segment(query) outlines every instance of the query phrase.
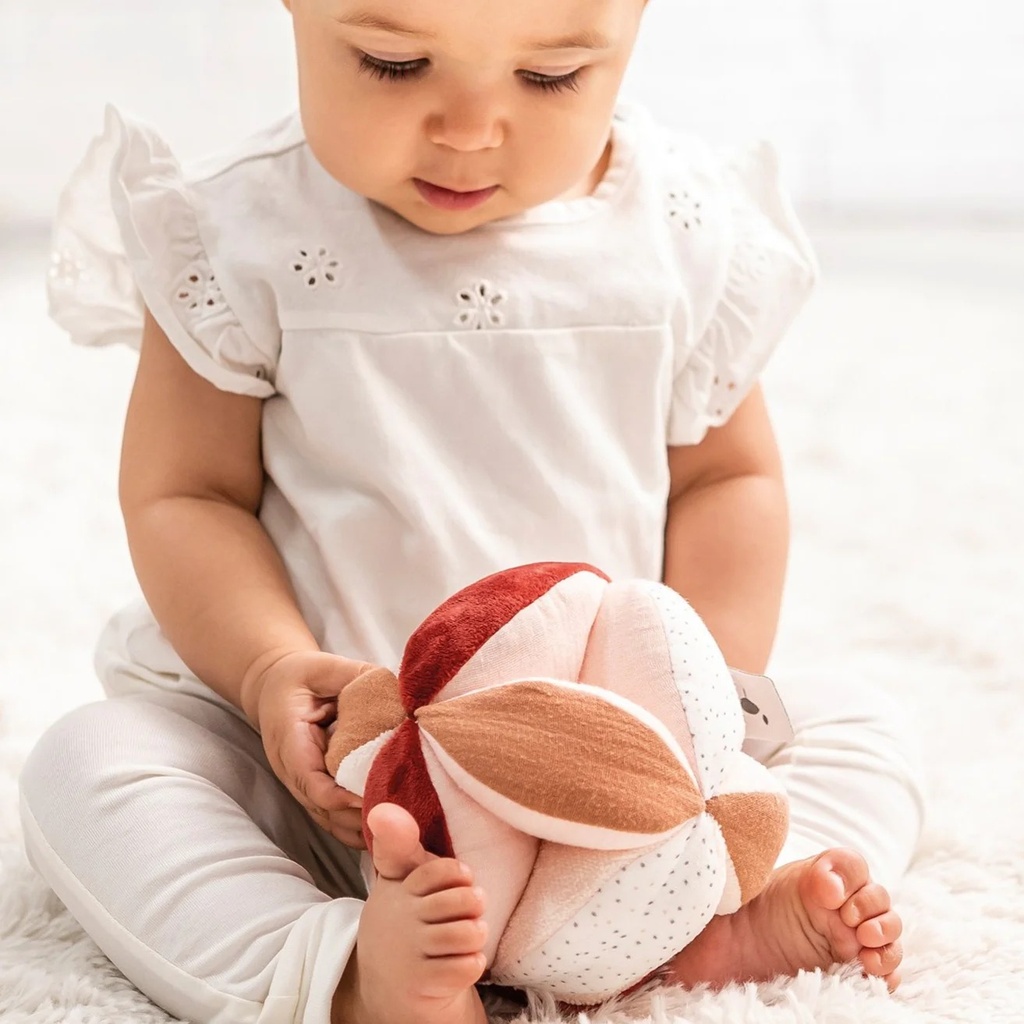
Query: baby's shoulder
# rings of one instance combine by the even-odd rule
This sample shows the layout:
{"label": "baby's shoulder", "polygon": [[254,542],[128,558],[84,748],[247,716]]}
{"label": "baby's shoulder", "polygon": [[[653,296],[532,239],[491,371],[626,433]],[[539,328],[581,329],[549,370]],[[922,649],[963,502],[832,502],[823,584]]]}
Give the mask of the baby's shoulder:
{"label": "baby's shoulder", "polygon": [[713,294],[719,287],[729,255],[733,234],[735,191],[728,172],[729,157],[699,136],[661,123],[644,110],[639,116],[634,135],[637,157],[638,199],[648,216],[639,219],[657,237],[653,240],[676,279],[702,294]]}
{"label": "baby's shoulder", "polygon": [[183,174],[189,185],[195,187],[214,184],[225,178],[234,183],[247,177],[283,170],[288,161],[288,156],[306,144],[299,113],[294,111],[269,123],[260,129],[220,147],[197,159],[183,162]]}
{"label": "baby's shoulder", "polygon": [[649,120],[643,134],[643,161],[650,188],[660,196],[668,222],[685,235],[721,238],[729,234],[728,228],[737,204],[748,190],[744,175],[752,172],[754,178],[772,176],[774,164],[774,151],[769,143],[760,141],[737,147],[716,146],[696,134]]}
{"label": "baby's shoulder", "polygon": [[808,241],[796,217],[785,182],[778,151],[771,141],[759,138],[729,146],[715,145],[694,134],[657,123],[651,118],[643,130],[644,161],[650,194],[657,196],[674,242],[675,255],[691,273],[717,265],[720,273],[726,264],[739,258],[759,262],[777,250],[811,267],[814,262]]}
{"label": "baby's shoulder", "polygon": [[331,177],[313,155],[304,132],[300,115],[296,112],[280,118],[244,138],[199,159],[182,163],[182,181],[200,216],[210,228],[245,245],[267,239],[301,240],[316,232],[326,218],[346,218],[366,204],[361,198]]}

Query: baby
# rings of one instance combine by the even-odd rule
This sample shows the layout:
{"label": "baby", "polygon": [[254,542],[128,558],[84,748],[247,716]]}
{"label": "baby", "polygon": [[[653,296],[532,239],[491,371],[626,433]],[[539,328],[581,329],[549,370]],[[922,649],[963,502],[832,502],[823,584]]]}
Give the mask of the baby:
{"label": "baby", "polygon": [[[368,900],[359,873],[360,809],[327,775],[323,758],[339,692],[368,666],[395,668],[409,633],[445,597],[493,571],[536,560],[593,562],[617,578],[663,579],[700,613],[732,666],[762,672],[776,632],[789,532],[779,456],[757,378],[810,291],[815,259],[780,189],[772,151],[762,146],[728,159],[663,130],[617,95],[644,13],[640,0],[291,0],[302,110],[185,173],[156,133],[114,113],[62,198],[51,284],[52,312],[81,344],[132,343],[141,353],[124,432],[120,497],[132,557],[144,598],[113,618],[100,640],[96,664],[109,699],[66,715],[38,743],[21,778],[26,844],[33,863],[110,959],[154,1001],[184,1019],[333,1024],[478,1024],[485,1016],[475,985],[484,969],[483,893],[462,864],[426,854],[411,816],[385,803],[369,815],[377,882]],[[680,985],[764,979],[851,960],[893,988],[899,981],[901,925],[887,890],[905,871],[921,825],[921,798],[911,730],[890,698],[865,684],[851,693],[819,680],[780,682],[796,733],[792,743],[752,748],[789,794],[792,830],[767,890],[735,915],[716,919],[668,968]]]}

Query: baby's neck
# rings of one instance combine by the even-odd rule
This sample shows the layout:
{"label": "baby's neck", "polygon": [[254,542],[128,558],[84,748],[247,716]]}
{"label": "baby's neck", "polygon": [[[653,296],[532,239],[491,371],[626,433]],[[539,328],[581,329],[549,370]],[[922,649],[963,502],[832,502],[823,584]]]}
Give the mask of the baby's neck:
{"label": "baby's neck", "polygon": [[591,195],[603,179],[611,162],[613,143],[609,140],[601,156],[590,173],[573,186],[559,198],[563,200],[571,200]]}

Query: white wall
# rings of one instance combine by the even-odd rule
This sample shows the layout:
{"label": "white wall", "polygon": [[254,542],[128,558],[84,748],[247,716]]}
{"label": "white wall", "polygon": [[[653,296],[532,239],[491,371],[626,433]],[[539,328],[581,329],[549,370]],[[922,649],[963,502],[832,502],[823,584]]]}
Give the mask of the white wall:
{"label": "white wall", "polygon": [[52,212],[59,187],[91,138],[102,126],[104,105],[111,101],[157,126],[182,157],[198,155],[217,144],[218,135],[228,140],[254,128],[295,105],[288,18],[279,0],[0,0],[0,220],[45,217]]}
{"label": "white wall", "polygon": [[[1024,216],[1024,5],[1014,0],[654,0],[627,86],[629,94],[646,102],[665,120],[726,143],[767,134],[783,145],[789,178],[800,202],[835,209],[960,216],[965,213]],[[294,83],[288,21],[279,0],[0,0],[0,221],[47,217],[66,174],[102,121],[103,104],[110,99],[156,124],[184,157],[198,154],[219,140],[251,129],[294,104]]]}
{"label": "white wall", "polygon": [[771,135],[783,144],[802,199],[833,207],[898,209],[904,212],[1024,214],[1024,5],[1015,0],[653,0],[649,29],[641,44],[633,80],[662,115],[726,141],[747,133]]}

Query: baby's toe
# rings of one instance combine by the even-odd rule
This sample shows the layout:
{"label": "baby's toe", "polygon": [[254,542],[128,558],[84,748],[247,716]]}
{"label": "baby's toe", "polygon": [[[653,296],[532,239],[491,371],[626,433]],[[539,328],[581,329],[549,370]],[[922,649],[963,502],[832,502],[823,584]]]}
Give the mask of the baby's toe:
{"label": "baby's toe", "polygon": [[425,897],[449,889],[459,887],[467,887],[472,885],[472,875],[469,868],[452,858],[439,858],[430,861],[415,869],[403,882],[407,891],[416,896]]}
{"label": "baby's toe", "polygon": [[840,909],[840,916],[844,924],[852,928],[856,928],[863,923],[879,916],[891,909],[891,899],[887,889],[879,884],[870,882],[853,892]]}
{"label": "baby's toe", "polygon": [[485,902],[483,891],[477,887],[460,886],[440,891],[424,897],[421,902],[419,914],[421,920],[430,924],[436,924],[480,917],[484,911]]}
{"label": "baby's toe", "polygon": [[885,978],[892,975],[901,964],[903,954],[901,942],[896,941],[881,947],[864,949],[860,952],[860,959],[864,972],[869,975]]}
{"label": "baby's toe", "polygon": [[895,942],[900,936],[902,932],[902,920],[896,912],[890,910],[877,916],[864,921],[856,928],[855,935],[861,946],[868,948],[879,948]]}
{"label": "baby's toe", "polygon": [[853,850],[836,848],[827,851],[816,858],[803,873],[800,885],[801,896],[806,907],[820,908],[832,912],[840,909],[857,893],[869,884],[869,873],[864,858]]}
{"label": "baby's toe", "polygon": [[889,991],[894,992],[901,982],[902,978],[902,971],[898,968],[882,979],[885,981]]}
{"label": "baby's toe", "polygon": [[479,980],[487,965],[486,957],[480,952],[476,953],[433,958],[422,961],[413,972],[414,977],[408,979],[413,983],[418,994],[430,998],[450,997],[453,992],[463,989],[467,989]]}
{"label": "baby's toe", "polygon": [[470,919],[426,926],[421,943],[421,951],[428,957],[442,957],[459,956],[479,953],[485,944],[487,932],[486,922],[480,918]]}

